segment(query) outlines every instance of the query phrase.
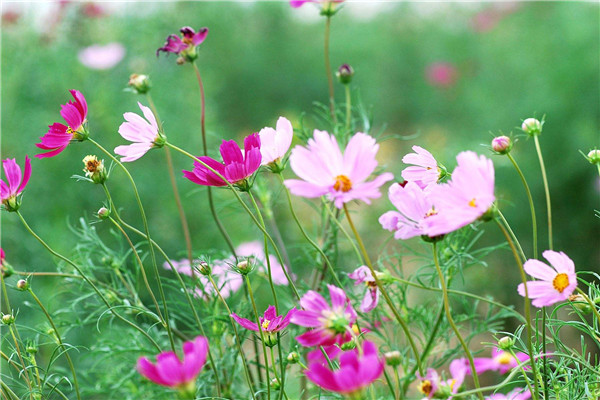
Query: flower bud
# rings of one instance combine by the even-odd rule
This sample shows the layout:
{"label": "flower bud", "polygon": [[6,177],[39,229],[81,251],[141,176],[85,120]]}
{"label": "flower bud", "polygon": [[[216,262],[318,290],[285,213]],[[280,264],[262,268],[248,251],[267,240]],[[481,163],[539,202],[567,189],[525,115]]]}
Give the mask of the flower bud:
{"label": "flower bud", "polygon": [[515,342],[514,339],[508,336],[505,336],[498,340],[498,347],[502,350],[508,350],[512,348]]}
{"label": "flower bud", "polygon": [[103,219],[108,219],[110,216],[110,210],[105,207],[103,207],[98,210],[97,214],[100,219],[105,220]]}
{"label": "flower bud", "polygon": [[10,264],[4,260],[3,260],[1,264],[0,265],[0,270],[3,278],[7,278],[13,275],[14,273],[14,269],[11,264]]}
{"label": "flower bud", "polygon": [[184,57],[179,56],[178,58],[177,56],[176,62],[178,65],[182,65],[185,64],[186,60]]}
{"label": "flower bud", "polygon": [[341,346],[341,348],[344,352],[345,351],[351,350],[356,348],[356,342],[353,340],[350,341],[345,343],[344,342]]}
{"label": "flower bud", "polygon": [[276,390],[280,389],[281,385],[278,379],[277,378],[273,378],[270,383],[271,388],[275,390]]}
{"label": "flower bud", "polygon": [[345,85],[350,83],[354,74],[354,71],[352,67],[348,64],[344,64],[340,66],[336,72],[336,76],[341,84]]}
{"label": "flower bud", "polygon": [[299,362],[300,361],[300,357],[298,353],[294,351],[295,352],[291,352],[287,355],[287,359],[288,363],[293,364],[295,364]]}
{"label": "flower bud", "polygon": [[2,318],[2,323],[6,325],[10,325],[14,323],[15,321],[15,317],[11,314],[3,314],[1,320]]}
{"label": "flower bud", "polygon": [[95,184],[101,184],[105,182],[107,178],[107,172],[104,166],[104,160],[100,160],[94,155],[87,155],[82,161],[84,164],[84,168],[85,176],[91,179]]}
{"label": "flower bud", "polygon": [[132,74],[129,79],[128,84],[136,93],[140,94],[144,94],[148,92],[151,86],[150,80],[148,75],[140,74]]}
{"label": "flower bud", "polygon": [[248,275],[254,268],[254,266],[253,261],[252,263],[250,259],[244,259],[240,261],[239,261],[234,268],[238,273],[244,276]]}
{"label": "flower bud", "polygon": [[400,365],[401,361],[401,354],[399,351],[395,350],[395,351],[386,352],[384,355],[385,360],[387,365],[389,365],[393,367]]}
{"label": "flower bud", "polygon": [[195,269],[202,275],[207,276],[211,274],[211,269],[210,265],[206,262],[204,261],[200,261],[195,265]]}
{"label": "flower bud", "polygon": [[572,305],[578,310],[585,314],[588,314],[592,312],[592,309],[588,302],[586,301],[585,297],[580,294],[575,294],[577,295],[570,295],[569,297],[569,301],[573,303]]}
{"label": "flower bud", "polygon": [[19,279],[16,285],[16,286],[18,290],[23,291],[27,290],[29,287],[29,285],[27,281],[23,279],[20,280]]}
{"label": "flower bud", "polygon": [[492,147],[493,151],[499,154],[508,154],[512,148],[513,144],[512,140],[509,137],[505,136],[497,136],[499,137],[495,137],[492,141]]}
{"label": "flower bud", "polygon": [[600,150],[596,149],[594,149],[589,152],[587,156],[588,161],[593,164],[600,164]]}
{"label": "flower bud", "polygon": [[33,341],[28,341],[25,348],[27,353],[33,355],[37,353],[38,352],[38,348],[37,344]]}
{"label": "flower bud", "polygon": [[535,136],[539,135],[542,131],[543,122],[541,122],[538,120],[534,118],[527,118],[527,119],[523,121],[521,128],[524,132],[531,136]]}

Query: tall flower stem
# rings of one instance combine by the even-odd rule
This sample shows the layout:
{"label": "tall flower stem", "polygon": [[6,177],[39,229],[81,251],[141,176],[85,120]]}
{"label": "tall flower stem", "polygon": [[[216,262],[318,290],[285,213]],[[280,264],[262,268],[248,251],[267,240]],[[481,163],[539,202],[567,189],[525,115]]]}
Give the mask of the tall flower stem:
{"label": "tall flower stem", "polygon": [[289,399],[285,391],[284,384],[284,364],[282,359],[281,348],[279,340],[279,333],[277,333],[278,337],[279,362],[281,370],[281,379],[277,372],[276,365],[276,361],[274,353],[273,347],[270,347],[271,363],[273,367],[273,371],[278,382],[280,386],[280,391],[279,398],[280,400],[284,397],[289,400]]}
{"label": "tall flower stem", "polygon": [[350,85],[346,83],[345,88],[346,108],[346,129],[349,133],[351,129],[351,114],[352,116],[351,107],[351,94]]}
{"label": "tall flower stem", "polygon": [[423,373],[423,369],[418,351],[409,329],[407,325],[395,307],[392,300],[385,289],[383,285],[377,276],[362,240],[352,221],[349,211],[345,203],[344,204],[344,209],[347,220],[355,236],[366,263],[376,283],[378,288],[384,297],[389,307],[396,318],[396,319],[401,326],[409,343],[415,358],[418,369],[421,374]]}
{"label": "tall flower stem", "polygon": [[[169,147],[165,147],[164,149],[166,160],[170,181],[173,191],[175,201],[180,219],[186,245],[187,254],[190,265],[193,263],[193,250],[190,232],[188,223],[178,190],[174,170],[172,158]],[[155,116],[161,131],[163,130],[162,123],[159,117],[157,109],[149,92],[147,92],[146,95],[150,106]]]}
{"label": "tall flower stem", "polygon": [[519,241],[511,227],[501,211],[499,209],[498,211],[498,215],[501,221],[504,225],[508,231],[511,237],[517,248],[519,253],[522,258],[523,263],[524,262],[528,259],[527,258],[521,246]]}
{"label": "tall flower stem", "polygon": [[533,361],[534,355],[532,341],[532,335],[533,335],[531,323],[531,314],[526,275],[523,266],[523,264],[520,258],[514,243],[505,227],[496,218],[496,222],[504,235],[513,253],[516,262],[518,266],[525,292],[524,301],[524,305],[527,334],[527,338],[526,342],[528,350],[529,356],[532,360],[531,365],[534,378],[534,391],[532,394],[534,400],[538,400],[538,389],[537,370],[535,361]]}
{"label": "tall flower stem", "polygon": [[[475,387],[480,390],[479,379],[474,363],[472,355],[460,332],[460,331],[453,319],[451,312],[448,296],[447,288],[444,276],[439,263],[437,252],[437,243],[433,242],[432,249],[434,262],[438,275],[443,295],[444,308],[447,319],[463,349],[467,358],[468,359]],[[482,394],[478,391],[478,397],[482,400],[484,399]]]}
{"label": "tall flower stem", "polygon": [[542,175],[546,200],[547,211],[548,229],[548,233],[549,249],[553,251],[553,240],[551,202],[548,183],[546,171],[544,162],[539,142],[538,135],[534,136],[534,140],[539,161]]}
{"label": "tall flower stem", "polygon": [[89,141],[96,146],[103,152],[124,171],[130,182],[136,199],[142,220],[146,236],[148,240],[151,258],[158,286],[160,298],[163,303],[165,327],[169,336],[173,352],[175,348],[173,340],[173,335],[170,324],[168,308],[156,260],[154,248],[150,243],[151,239],[147,219],[145,213],[137,187],[133,178],[126,167],[115,157],[97,142],[90,138],[88,138]]}
{"label": "tall flower stem", "polygon": [[[252,220],[266,237],[273,247],[277,258],[281,265],[285,265],[281,255],[273,239],[266,230],[241,197],[234,186],[221,174],[210,166],[188,152],[168,142],[164,144],[189,157],[209,170],[222,180],[233,193],[240,204],[248,214]],[[285,268],[283,268],[284,273],[297,299],[301,299],[298,291]]]}
{"label": "tall flower stem", "polygon": [[328,82],[329,94],[329,104],[330,112],[333,122],[334,127],[337,126],[337,118],[335,110],[335,103],[334,90],[333,79],[330,61],[330,49],[329,51],[330,34],[331,16],[327,14],[326,19],[325,27],[324,46],[324,53],[326,74]]}
{"label": "tall flower stem", "polygon": [[319,253],[323,260],[327,265],[331,273],[333,278],[338,286],[343,287],[339,279],[331,262],[325,253],[317,243],[309,237],[307,233],[300,222],[296,213],[293,207],[293,205],[290,192],[284,184],[284,179],[282,173],[277,173],[279,178],[286,196],[288,202],[289,208],[293,218],[305,239],[309,242],[314,249]]}
{"label": "tall flower stem", "polygon": [[31,288],[28,288],[28,291],[31,295],[42,311],[45,315],[53,330],[59,345],[63,351],[73,377],[73,382],[76,394],[78,400],[81,400],[81,396],[74,366],[71,358],[66,347],[63,342],[60,334],[52,318],[44,306],[39,299],[35,294]]}
{"label": "tall flower stem", "polygon": [[239,352],[242,359],[243,366],[247,383],[249,387],[252,398],[255,400],[254,389],[250,378],[250,374],[247,361],[241,345],[237,328],[235,320],[232,317],[232,312],[222,295],[212,276],[213,275],[208,274],[207,276],[219,298],[224,305],[227,311],[230,321],[231,325],[233,329],[236,343]]}
{"label": "tall flower stem", "polygon": [[[205,115],[206,108],[204,88],[199,69],[194,61],[192,64],[198,82],[201,101],[201,112],[200,116],[201,122],[201,133],[203,149],[203,155],[207,157],[207,142],[206,138]],[[233,256],[236,257],[235,248],[225,228],[219,218],[215,208],[211,187],[207,185],[208,203],[213,219],[227,244]]]}
{"label": "tall flower stem", "polygon": [[69,259],[56,252],[35,233],[27,223],[19,211],[16,212],[27,231],[38,240],[43,247],[53,255],[70,265],[77,271],[86,282],[90,285],[106,306],[109,311],[116,317],[137,330],[141,333],[160,351],[162,350],[160,347],[145,330],[123,317],[115,311],[108,301],[93,282],[85,275],[79,266]]}

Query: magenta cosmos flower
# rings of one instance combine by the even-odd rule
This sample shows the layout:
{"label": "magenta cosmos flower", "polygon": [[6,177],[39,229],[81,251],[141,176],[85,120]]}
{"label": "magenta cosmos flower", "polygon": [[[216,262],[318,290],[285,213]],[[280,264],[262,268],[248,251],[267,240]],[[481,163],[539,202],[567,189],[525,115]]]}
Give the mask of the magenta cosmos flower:
{"label": "magenta cosmos flower", "polygon": [[[254,257],[259,263],[259,270],[266,275],[268,275],[267,259],[266,259],[264,251],[264,245],[258,241],[253,241],[240,244],[236,249],[236,255],[243,257]],[[282,266],[274,255],[269,254],[269,261],[271,268],[271,277],[274,284],[281,285],[288,285],[288,280],[284,271],[284,270],[289,271],[288,266]],[[296,275],[292,274],[289,276],[294,280]]]}
{"label": "magenta cosmos flower", "polygon": [[[290,323],[290,321],[297,309],[291,309],[286,316],[276,314],[276,310],[274,306],[270,305],[259,320],[263,333],[265,336],[265,344],[270,347],[274,346],[277,342],[277,333],[285,329]],[[232,312],[231,317],[243,327],[246,329],[259,332],[259,328],[257,323],[241,317]]]}
{"label": "magenta cosmos flower", "polygon": [[261,145],[261,151],[262,159],[261,164],[269,167],[275,172],[281,171],[282,166],[280,164],[284,158],[292,142],[293,136],[293,128],[290,121],[283,117],[280,117],[277,122],[276,128],[264,127],[259,133]]}
{"label": "magenta cosmos flower", "polygon": [[343,353],[339,357],[340,369],[333,371],[326,366],[320,363],[311,363],[305,373],[307,378],[321,388],[334,392],[344,394],[357,394],[370,385],[382,375],[384,367],[384,361],[378,354],[378,350],[374,343],[366,340],[362,345],[362,355],[357,348]]}
{"label": "magenta cosmos flower", "polygon": [[[542,307],[551,305],[568,299],[577,286],[577,278],[573,261],[564,253],[550,250],[543,251],[544,258],[550,262],[551,267],[540,261],[533,259],[527,260],[524,265],[524,270],[538,281],[527,281],[528,298],[533,299],[532,304],[537,307]],[[518,292],[521,296],[525,296],[525,292],[524,283],[518,285]]]}
{"label": "magenta cosmos flower", "polygon": [[471,151],[460,152],[457,158],[458,166],[454,169],[450,182],[434,186],[431,190],[430,198],[435,207],[436,214],[424,219],[425,231],[428,236],[433,237],[449,233],[476,221],[490,210],[495,200],[494,191],[494,169],[492,161]]}
{"label": "magenta cosmos flower", "polygon": [[327,302],[322,295],[315,291],[309,291],[301,298],[300,303],[302,310],[295,312],[291,319],[292,323],[312,329],[295,338],[301,345],[309,347],[322,345],[327,346],[337,343],[343,343],[347,336],[348,332],[357,319],[357,315],[344,291],[336,286],[328,285],[331,301],[331,307]]}
{"label": "magenta cosmos flower", "polygon": [[[248,179],[261,165],[261,142],[258,133],[254,133],[244,138],[244,155],[236,142],[232,140],[228,141],[223,141],[220,147],[220,152],[224,163],[221,163],[209,157],[205,156],[199,157],[199,159],[224,177],[230,183],[236,186],[242,190],[248,190],[250,186]],[[220,177],[203,165],[195,161],[193,171],[183,171],[185,177],[195,183],[206,186],[225,186],[226,184]]]}
{"label": "magenta cosmos flower", "polygon": [[49,126],[49,130],[44,136],[40,137],[41,143],[35,144],[38,148],[52,151],[35,155],[39,158],[53,157],[63,151],[73,139],[81,141],[88,137],[88,133],[84,125],[85,124],[88,110],[86,101],[82,93],[76,90],[70,90],[71,95],[74,97],[75,101],[69,101],[67,104],[61,105],[61,115],[68,124],[55,123]]}
{"label": "magenta cosmos flower", "polygon": [[391,173],[383,173],[371,181],[365,181],[373,173],[378,164],[375,157],[379,147],[374,138],[364,133],[356,133],[350,140],[343,155],[335,137],[324,131],[315,130],[313,139],[309,139],[307,147],[296,146],[292,151],[290,158],[290,164],[293,170],[302,180],[286,180],[285,184],[293,194],[303,197],[312,198],[326,195],[328,199],[334,201],[336,208],[342,208],[344,203],[354,200],[361,200],[370,205],[370,198],[379,198],[381,194],[379,188],[386,182],[394,178]]}
{"label": "magenta cosmos flower", "polygon": [[20,195],[26,187],[31,175],[31,165],[30,160],[27,155],[25,158],[25,168],[23,174],[15,159],[7,159],[3,160],[3,167],[6,178],[6,182],[0,179],[0,195],[2,204],[4,205],[7,211],[17,211],[20,206]]}
{"label": "magenta cosmos flower", "polygon": [[[518,364],[529,359],[528,355],[522,352],[516,353],[517,359],[516,359],[508,352],[495,347],[492,351],[492,358],[473,358],[475,369],[478,374],[489,370],[497,371],[503,374],[518,366]],[[471,372],[469,367],[469,373]]]}
{"label": "magenta cosmos flower", "polygon": [[377,306],[379,297],[379,291],[375,280],[369,268],[363,265],[359,267],[351,273],[347,274],[349,278],[355,281],[355,285],[365,284],[367,290],[359,308],[361,312],[370,312]]}
{"label": "magenta cosmos flower", "polygon": [[531,393],[528,389],[524,388],[516,388],[507,394],[496,394],[486,397],[486,400],[526,400],[531,397]]}
{"label": "magenta cosmos flower", "polygon": [[299,8],[300,7],[306,3],[319,3],[323,4],[336,3],[340,3],[344,1],[345,0],[290,0],[290,5],[295,8]]}
{"label": "magenta cosmos flower", "polygon": [[162,147],[165,141],[159,132],[159,128],[155,117],[152,111],[147,107],[138,102],[138,105],[142,111],[145,119],[135,113],[129,112],[123,114],[126,121],[120,125],[118,132],[123,138],[132,142],[132,144],[119,146],[114,149],[115,153],[122,156],[121,161],[126,162],[134,161],[140,158],[149,150],[154,147]]}
{"label": "magenta cosmos flower", "polygon": [[452,399],[452,394],[456,394],[462,385],[468,370],[468,360],[464,358],[454,360],[450,363],[449,368],[451,378],[447,380],[443,380],[437,372],[437,371],[431,368],[428,369],[425,377],[421,377],[417,372],[417,375],[420,380],[418,390],[430,399],[434,397]]}
{"label": "magenta cosmos flower", "polygon": [[413,146],[412,148],[415,153],[406,154],[402,159],[403,163],[411,165],[403,170],[401,174],[404,180],[418,184],[423,190],[435,184],[446,174],[444,169],[439,165],[431,153],[423,148],[418,146]]}
{"label": "magenta cosmos flower", "polygon": [[139,358],[137,364],[137,369],[139,373],[156,384],[182,390],[191,391],[195,388],[195,381],[205,363],[208,352],[208,342],[205,337],[199,336],[192,341],[183,343],[183,360],[180,360],[176,353],[169,351],[160,353],[156,359],[156,364],[153,364],[148,358],[144,357]]}
{"label": "magenta cosmos flower", "polygon": [[158,57],[160,52],[172,53],[180,55],[189,61],[193,61],[197,56],[196,47],[204,41],[208,33],[208,28],[204,27],[197,32],[195,32],[193,28],[187,26],[180,29],[182,36],[180,37],[174,34],[168,36],[163,47],[159,48],[156,53]]}

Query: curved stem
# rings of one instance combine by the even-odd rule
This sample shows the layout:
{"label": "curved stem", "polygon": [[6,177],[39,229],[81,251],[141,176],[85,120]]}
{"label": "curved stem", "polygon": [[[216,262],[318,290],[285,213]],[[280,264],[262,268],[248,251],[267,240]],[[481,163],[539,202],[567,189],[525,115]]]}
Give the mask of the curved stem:
{"label": "curved stem", "polygon": [[326,74],[328,82],[329,96],[329,102],[330,112],[333,122],[335,128],[337,124],[337,117],[335,111],[335,102],[333,80],[331,67],[330,62],[330,54],[329,50],[330,32],[331,16],[328,15],[326,18],[325,30],[324,45],[324,53]]}
{"label": "curved stem", "polygon": [[[248,288],[249,295],[254,313],[260,336],[262,346],[263,354],[265,365],[266,383],[267,389],[267,398],[270,399],[271,397],[270,373],[269,370],[268,359],[264,335],[262,326],[259,315],[257,309],[250,282],[246,274],[244,277]],[[256,366],[260,369],[260,364]]]}
{"label": "curved stem", "polygon": [[595,303],[589,298],[587,294],[580,289],[578,288],[575,289],[583,296],[586,301],[590,306],[591,307],[594,314],[599,323],[600,323],[600,315],[597,309],[597,307]]}
{"label": "curved stem", "polygon": [[545,193],[547,209],[548,231],[549,249],[553,251],[553,244],[552,221],[551,202],[548,183],[545,166],[539,142],[538,136],[534,136],[534,140],[539,161],[541,170]]}
{"label": "curved stem", "polygon": [[[443,299],[445,312],[447,319],[453,330],[464,351],[469,363],[475,387],[480,390],[479,379],[474,363],[472,355],[459,330],[452,317],[444,275],[440,267],[437,252],[437,244],[434,242],[432,247],[434,263],[438,274],[443,294]],[[483,400],[483,396],[479,391],[478,397]]]}
{"label": "curved stem", "polygon": [[347,220],[355,236],[366,263],[376,283],[378,288],[384,297],[389,307],[399,323],[400,324],[411,347],[419,372],[423,375],[423,370],[418,352],[416,346],[409,329],[406,323],[400,315],[398,311],[395,307],[392,301],[373,268],[372,264],[361,238],[352,221],[349,211],[345,203],[343,205]]}
{"label": "curved stem", "polygon": [[499,209],[498,211],[498,215],[500,219],[508,231],[513,241],[518,249],[519,253],[522,257],[522,261],[524,262],[528,259],[527,258],[517,238],[503,214]]}

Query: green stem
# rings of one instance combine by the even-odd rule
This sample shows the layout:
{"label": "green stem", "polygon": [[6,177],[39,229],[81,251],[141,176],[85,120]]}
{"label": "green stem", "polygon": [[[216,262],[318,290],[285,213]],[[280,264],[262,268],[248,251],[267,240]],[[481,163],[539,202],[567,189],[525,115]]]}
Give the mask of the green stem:
{"label": "green stem", "polygon": [[548,231],[549,249],[553,251],[553,244],[552,221],[551,202],[548,183],[545,166],[539,142],[538,136],[534,136],[534,140],[539,161],[541,170],[545,193],[547,209]]}
{"label": "green stem", "polygon": [[389,307],[401,326],[409,343],[415,358],[416,363],[419,371],[423,375],[423,367],[422,367],[418,351],[409,329],[406,323],[400,315],[384,287],[377,276],[362,240],[354,225],[347,207],[344,202],[344,209],[347,220],[355,236],[366,263],[376,283],[378,288],[384,297]]}
{"label": "green stem", "polygon": [[335,111],[335,102],[333,80],[332,72],[330,62],[330,53],[329,49],[330,33],[331,16],[329,14],[326,18],[325,30],[324,45],[324,53],[326,74],[328,82],[329,96],[329,102],[330,112],[333,122],[334,127],[338,126],[337,125],[337,117]]}
{"label": "green stem", "polygon": [[78,400],[81,400],[81,396],[80,394],[79,387],[75,370],[73,363],[66,347],[63,342],[60,334],[53,320],[48,312],[37,296],[35,294],[31,288],[28,288],[28,292],[29,292],[45,315],[51,326],[53,330],[58,342],[64,353],[70,368],[71,372],[73,376],[73,382],[76,394]]}
{"label": "green stem", "polygon": [[346,129],[349,133],[351,129],[351,94],[350,85],[346,83],[345,87],[346,107]]}
{"label": "green stem", "polygon": [[[285,366],[281,346],[281,336],[279,332],[277,334],[277,342],[279,361],[281,376],[280,381],[279,379],[281,389],[280,391],[279,400],[282,400],[282,395],[289,400],[289,399],[285,391]],[[273,359],[273,368],[277,378],[277,374],[275,366],[275,362]],[[271,346],[271,354],[273,358],[273,351]]]}
{"label": "green stem", "polygon": [[[4,381],[0,381],[0,384],[2,388],[11,398],[11,400],[19,400],[19,396],[15,395],[17,394],[5,384]],[[32,396],[32,393],[31,394]]]}
{"label": "green stem", "polygon": [[[520,368],[520,370],[522,373],[524,380],[525,381],[527,386],[530,393],[533,393],[533,389],[531,385],[527,375],[524,368]],[[517,363],[520,363],[520,361],[516,354],[515,354],[514,350],[510,349],[509,348],[509,352]]]}
{"label": "green stem", "polygon": [[595,303],[588,297],[588,295],[579,288],[576,288],[577,292],[581,294],[592,309],[593,312],[595,316],[599,323],[600,323],[600,315],[597,309],[597,307]]}
{"label": "green stem", "polygon": [[332,220],[348,240],[356,255],[359,262],[362,261],[362,257],[361,252],[354,241],[351,236],[348,232],[343,226],[340,222],[337,217],[329,208],[325,203],[325,199],[322,199],[324,206],[325,204],[325,209],[329,215],[331,222]]}
{"label": "green stem", "polygon": [[508,231],[513,241],[518,249],[519,253],[522,257],[522,261],[524,262],[528,259],[527,258],[517,238],[503,214],[499,209],[498,211],[498,215],[500,219]]}
{"label": "green stem", "polygon": [[[459,330],[452,317],[444,275],[440,267],[437,252],[437,243],[434,242],[432,247],[434,263],[438,274],[443,294],[443,300],[446,317],[463,349],[467,358],[468,359],[475,387],[480,390],[480,387],[478,375],[474,365],[473,357]],[[479,391],[478,396],[480,400],[484,400],[483,396]]]}
{"label": "green stem", "polygon": [[[266,382],[267,390],[267,398],[270,399],[271,397],[270,373],[269,370],[268,359],[264,335],[263,330],[258,312],[252,290],[249,278],[246,274],[244,277],[247,285],[251,302],[259,332],[262,346],[263,354],[265,365]],[[256,366],[260,369],[260,364]]]}

